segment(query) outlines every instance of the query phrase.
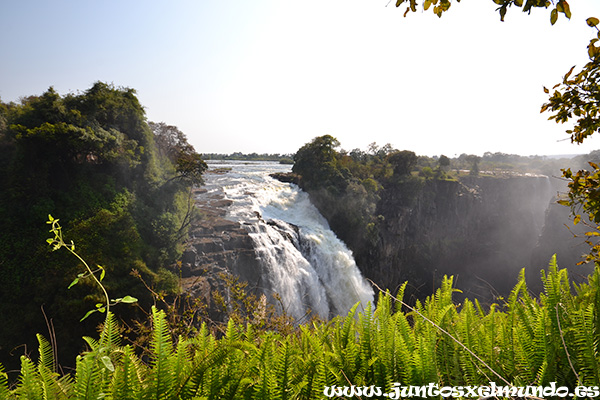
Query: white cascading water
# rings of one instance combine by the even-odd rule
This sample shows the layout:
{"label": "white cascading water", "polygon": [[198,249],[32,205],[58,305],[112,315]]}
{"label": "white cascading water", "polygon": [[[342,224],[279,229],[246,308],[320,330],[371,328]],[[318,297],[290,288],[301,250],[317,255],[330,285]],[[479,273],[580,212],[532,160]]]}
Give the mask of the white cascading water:
{"label": "white cascading water", "polygon": [[270,177],[272,172],[288,172],[291,167],[272,163],[250,163],[228,162],[208,165],[219,168],[232,168],[228,173],[207,175],[207,186],[209,190],[222,190],[226,199],[233,200],[227,218],[241,223],[248,231],[254,243],[256,253],[260,260],[265,276],[274,292],[278,293],[285,311],[298,320],[312,312],[323,318],[347,313],[353,305],[359,302],[364,306],[374,298],[372,289],[361,275],[350,250],[336,236],[330,229],[327,222],[312,204],[307,194],[294,185],[281,182]]}

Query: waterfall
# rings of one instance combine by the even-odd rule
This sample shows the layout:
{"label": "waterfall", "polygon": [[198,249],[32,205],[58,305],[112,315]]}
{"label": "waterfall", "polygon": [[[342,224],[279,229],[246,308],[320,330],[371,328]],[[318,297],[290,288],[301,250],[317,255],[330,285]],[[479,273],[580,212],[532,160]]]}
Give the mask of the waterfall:
{"label": "waterfall", "polygon": [[373,290],[361,275],[350,250],[345,245],[330,229],[327,222],[309,200],[309,196],[295,185],[280,182],[267,175],[273,172],[285,172],[290,167],[272,163],[231,163],[219,165],[231,168],[229,173],[219,175],[210,185],[221,188],[225,197],[233,202],[229,209],[227,218],[239,222],[248,232],[253,241],[256,254],[260,261],[263,280],[269,283],[272,294],[277,293],[282,308],[296,319],[301,319],[311,312],[323,318],[347,313],[353,305],[360,301],[363,306],[373,299]]}

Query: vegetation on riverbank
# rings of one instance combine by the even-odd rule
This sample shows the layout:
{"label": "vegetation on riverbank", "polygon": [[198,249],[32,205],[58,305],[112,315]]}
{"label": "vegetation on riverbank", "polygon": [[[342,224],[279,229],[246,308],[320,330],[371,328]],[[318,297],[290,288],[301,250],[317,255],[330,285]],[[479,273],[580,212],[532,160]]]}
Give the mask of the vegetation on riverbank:
{"label": "vegetation on riverbank", "polygon": [[167,267],[176,261],[181,252],[181,245],[194,214],[193,200],[190,196],[191,187],[201,181],[206,165],[177,128],[163,124],[148,123],[134,90],[98,82],[84,92],[62,96],[51,88],[41,95],[26,97],[18,103],[0,103],[0,230],[2,234],[0,245],[0,314],[5,317],[0,329],[0,361],[10,360],[16,346],[36,344],[33,332],[46,331],[45,314],[61,344],[60,353],[73,358],[81,348],[77,333],[89,332],[98,321],[93,318],[82,325],[78,319],[103,296],[86,278],[81,285],[66,290],[79,266],[76,261],[51,254],[45,245],[48,227],[44,222],[49,214],[60,216],[66,228],[65,236],[76,238],[82,254],[107,270],[106,286],[115,294],[125,292],[137,296],[149,309],[151,298],[139,279],[129,274],[135,269],[156,291],[177,292],[177,278]]}
{"label": "vegetation on riverbank", "polygon": [[597,267],[588,284],[572,287],[565,270],[560,270],[552,260],[548,272],[542,274],[545,291],[537,300],[529,295],[523,274],[507,300],[484,311],[477,301],[466,301],[460,305],[452,301],[452,278],[447,278],[434,295],[410,309],[402,301],[404,285],[396,296],[381,293],[375,309],[371,304],[359,312],[356,305],[348,315],[300,326],[293,334],[283,335],[275,331],[257,330],[252,323],[242,324],[230,320],[224,335],[218,337],[210,333],[204,324],[194,337],[173,337],[163,311],[154,308],[151,317],[153,328],[149,346],[142,354],[121,341],[121,330],[113,314],[108,314],[98,339],[84,338],[89,349],[77,357],[77,367],[73,374],[60,374],[54,359],[52,345],[40,334],[38,359],[21,356],[21,368],[16,385],[8,385],[8,375],[0,369],[0,397],[5,398],[48,398],[59,399],[82,398],[133,399],[151,398],[178,399],[322,399],[328,386],[380,387],[383,393],[391,393],[394,381],[403,385],[484,386],[494,381],[499,386],[548,386],[552,381],[573,391],[577,385],[599,386],[600,271]]}

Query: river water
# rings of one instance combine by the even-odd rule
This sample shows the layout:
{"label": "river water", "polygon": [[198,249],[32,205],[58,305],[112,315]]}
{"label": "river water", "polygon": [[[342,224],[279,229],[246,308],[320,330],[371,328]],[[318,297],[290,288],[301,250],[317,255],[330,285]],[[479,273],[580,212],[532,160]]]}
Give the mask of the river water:
{"label": "river water", "polygon": [[309,196],[295,185],[281,182],[268,176],[275,172],[289,172],[292,166],[269,162],[209,161],[210,170],[220,169],[222,173],[209,173],[205,175],[207,193],[218,194],[232,201],[226,218],[240,223],[249,233],[262,268],[262,277],[271,285],[269,297],[274,298],[272,293],[277,293],[281,300],[281,307],[296,319],[301,319],[313,313],[323,318],[346,314],[355,303],[360,302],[362,308],[374,298],[373,290],[362,276],[349,249],[330,229],[327,222],[309,200]]}

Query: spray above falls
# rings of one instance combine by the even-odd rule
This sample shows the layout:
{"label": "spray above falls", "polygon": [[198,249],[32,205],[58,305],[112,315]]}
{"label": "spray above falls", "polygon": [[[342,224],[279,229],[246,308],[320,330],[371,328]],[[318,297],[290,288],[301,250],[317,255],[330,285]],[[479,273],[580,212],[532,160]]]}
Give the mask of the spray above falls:
{"label": "spray above falls", "polygon": [[232,169],[226,173],[207,176],[207,190],[221,192],[224,197],[232,202],[228,209],[227,218],[240,223],[247,231],[253,242],[255,253],[261,267],[260,275],[264,292],[272,298],[275,293],[279,294],[282,309],[297,319],[301,319],[311,312],[323,318],[347,313],[354,304],[360,301],[363,307],[374,298],[373,290],[362,276],[349,249],[329,228],[328,223],[311,203],[307,194],[294,185],[277,181],[268,175],[274,172],[287,172],[290,167],[272,163],[226,163],[217,166]]}

